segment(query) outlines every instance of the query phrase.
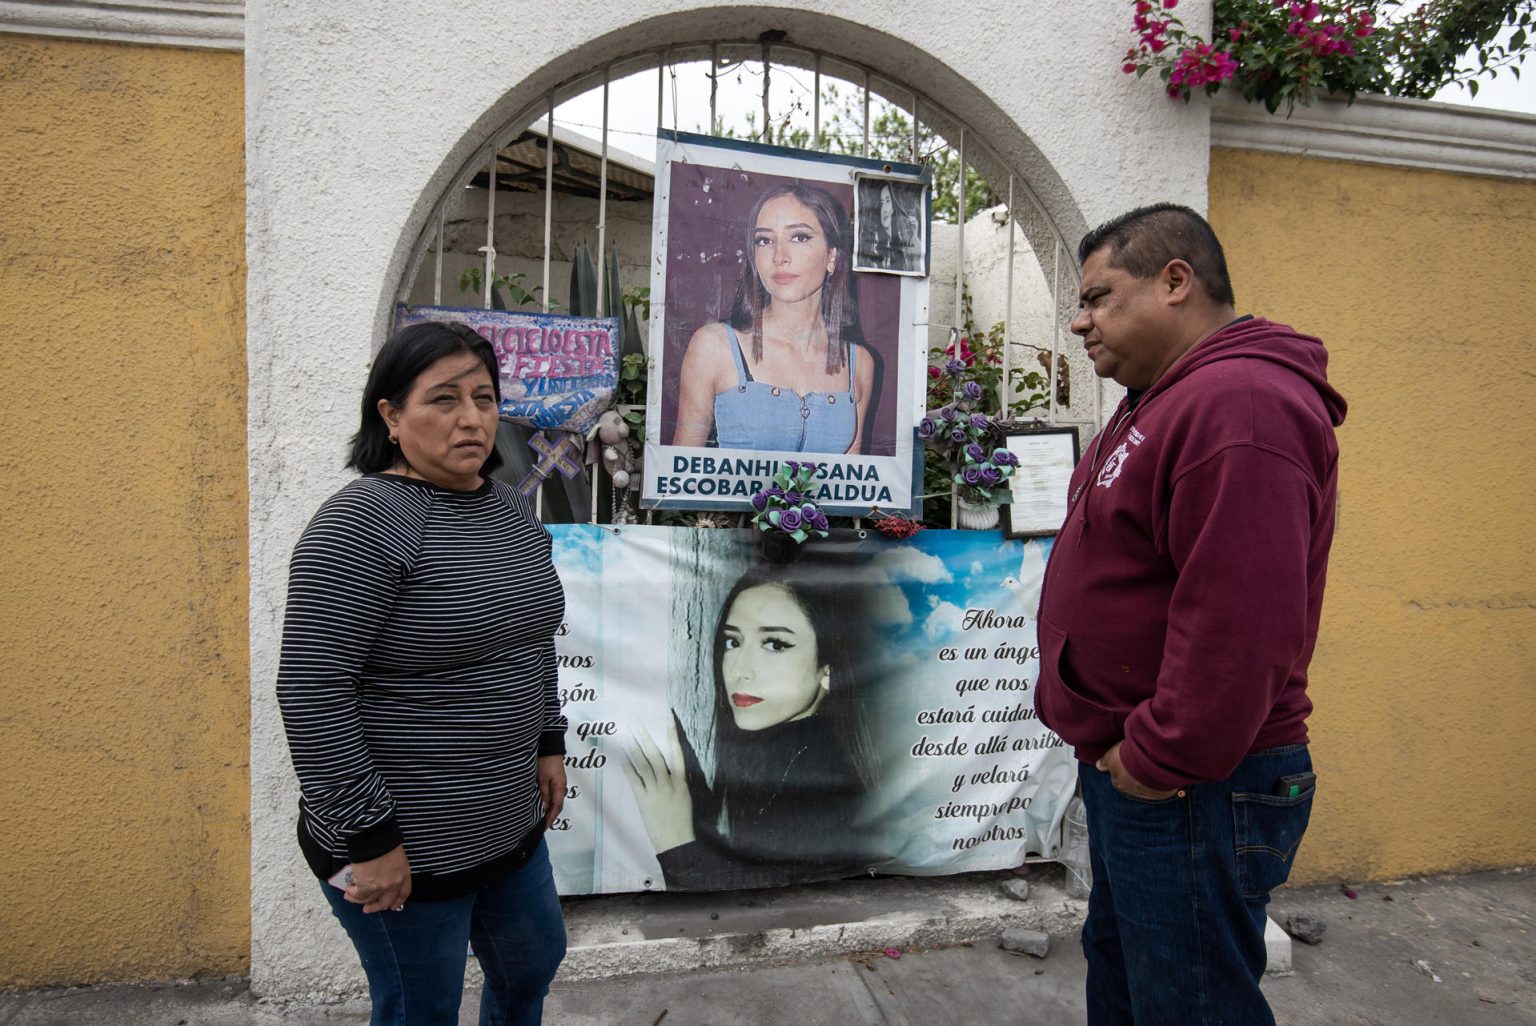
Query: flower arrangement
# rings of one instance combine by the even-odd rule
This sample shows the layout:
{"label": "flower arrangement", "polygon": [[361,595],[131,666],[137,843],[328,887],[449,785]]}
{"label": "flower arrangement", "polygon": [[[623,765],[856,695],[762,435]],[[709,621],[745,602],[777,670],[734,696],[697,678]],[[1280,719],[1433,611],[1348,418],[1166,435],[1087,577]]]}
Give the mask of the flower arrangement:
{"label": "flower arrangement", "polygon": [[754,494],[750,499],[755,512],[752,521],[759,530],[771,536],[781,534],[792,538],[795,543],[803,543],[812,533],[826,538],[830,526],[826,517],[817,504],[808,498],[812,479],[821,468],[819,463],[790,461],[780,464],[770,485]]}
{"label": "flower arrangement", "polygon": [[996,505],[1007,501],[1010,493],[1004,482],[1018,466],[1017,457],[1002,445],[1002,425],[979,409],[985,393],[981,385],[969,376],[967,363],[962,359],[951,359],[940,371],[951,380],[953,391],[952,402],[926,415],[918,426],[918,438],[937,451],[949,466],[952,481],[960,498],[971,505]]}
{"label": "flower arrangement", "polygon": [[1487,4],[1476,7],[1436,0],[1421,4],[1387,0],[1216,0],[1210,40],[1187,29],[1173,13],[1179,0],[1131,0],[1137,42],[1125,54],[1122,71],[1140,76],[1155,69],[1170,96],[1188,101],[1195,89],[1212,95],[1228,83],[1251,102],[1263,102],[1269,112],[1311,102],[1318,91],[1353,97],[1359,91],[1428,98],[1446,84],[1462,83],[1476,96],[1479,76],[1494,74],[1499,67],[1512,66],[1517,77],[1533,15],[1530,4]]}

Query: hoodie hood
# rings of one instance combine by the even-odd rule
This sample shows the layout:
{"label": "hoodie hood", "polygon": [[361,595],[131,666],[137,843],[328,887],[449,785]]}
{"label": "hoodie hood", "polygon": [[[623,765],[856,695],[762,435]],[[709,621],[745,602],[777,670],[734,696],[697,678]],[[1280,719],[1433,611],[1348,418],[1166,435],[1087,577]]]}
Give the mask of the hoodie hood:
{"label": "hoodie hood", "polygon": [[1174,364],[1140,399],[1139,408],[1198,369],[1225,360],[1239,358],[1260,359],[1285,367],[1311,384],[1318,393],[1335,428],[1343,423],[1347,410],[1347,402],[1328,382],[1326,373],[1328,353],[1320,339],[1294,331],[1290,327],[1261,318],[1247,317],[1227,324],[1199,343]]}

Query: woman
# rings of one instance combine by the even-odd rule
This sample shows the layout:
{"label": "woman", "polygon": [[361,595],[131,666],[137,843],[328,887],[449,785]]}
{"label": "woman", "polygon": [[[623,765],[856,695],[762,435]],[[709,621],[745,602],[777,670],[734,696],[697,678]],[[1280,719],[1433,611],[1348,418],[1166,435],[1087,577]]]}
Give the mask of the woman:
{"label": "woman", "polygon": [[674,717],[666,755],[643,733],[627,754],[625,769],[670,890],[758,887],[847,876],[867,870],[875,860],[857,839],[859,810],[872,779],[872,756],[850,664],[847,625],[862,622],[847,596],[791,567],[762,566],[746,572],[727,595],[713,638],[713,781],[706,779],[694,750]]}
{"label": "woman", "polygon": [[916,209],[910,209],[911,193],[894,187],[891,182],[877,179],[864,179],[859,182],[860,233],[859,248],[859,267],[901,271],[920,270],[921,237]]}
{"label": "woman", "polygon": [[403,329],[387,342],[373,363],[347,465],[363,473],[324,503],[301,535],[291,563],[277,692],[301,793],[298,842],[328,901],[355,946],[369,981],[373,1024],[457,1024],[467,941],[480,958],[485,977],[480,1022],[537,1024],[549,983],[565,951],[565,933],[543,836],[564,802],[564,719],[559,708],[553,640],[565,603],[551,560],[551,539],[517,490],[488,476],[500,463],[494,449],[500,392],[491,345],[465,326],[429,322]]}
{"label": "woman", "polygon": [[752,209],[747,241],[751,259],[743,265],[729,322],[703,325],[691,337],[682,363],[677,420],[670,445],[705,446],[713,433],[720,448],[789,452],[861,453],[865,417],[875,381],[875,360],[863,343],[850,286],[848,231],[843,209],[825,189],[788,183],[763,192]]}

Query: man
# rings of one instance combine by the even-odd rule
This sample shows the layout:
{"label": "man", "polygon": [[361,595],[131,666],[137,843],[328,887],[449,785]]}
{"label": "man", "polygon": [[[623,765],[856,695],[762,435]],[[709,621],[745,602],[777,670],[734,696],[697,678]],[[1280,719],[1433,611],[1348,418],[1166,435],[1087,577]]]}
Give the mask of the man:
{"label": "man", "polygon": [[1084,932],[1089,1024],[1273,1024],[1259,985],[1265,962],[1263,931],[1269,891],[1285,880],[1309,816],[1313,793],[1307,742],[1307,668],[1315,643],[1336,503],[1337,449],[1334,434],[1347,406],[1325,380],[1326,352],[1320,341],[1262,319],[1238,317],[1222,249],[1209,224],[1188,208],[1163,203],[1123,214],[1082,239],[1080,311],[1073,323],[1099,376],[1113,378],[1129,392],[1070,480],[1068,513],[1045,573],[1039,617],[1040,675],[1035,698],[1040,718],[1075,747],[1088,823],[1093,880]]}

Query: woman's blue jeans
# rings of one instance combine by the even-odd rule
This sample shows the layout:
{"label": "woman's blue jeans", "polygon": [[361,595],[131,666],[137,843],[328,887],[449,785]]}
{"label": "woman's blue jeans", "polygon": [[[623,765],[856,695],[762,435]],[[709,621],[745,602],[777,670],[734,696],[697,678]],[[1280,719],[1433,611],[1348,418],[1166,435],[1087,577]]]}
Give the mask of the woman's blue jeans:
{"label": "woman's blue jeans", "polygon": [[361,906],[347,901],[339,889],[321,883],[332,908],[355,946],[368,979],[372,1008],[371,1026],[458,1026],[468,943],[472,943],[485,975],[479,1018],[480,1026],[536,1026],[541,1022],[543,1001],[566,949],[566,934],[545,843],[541,841],[532,858],[520,869],[469,895],[445,901],[407,902],[402,910],[364,914]]}
{"label": "woman's blue jeans", "polygon": [[1266,961],[1264,930],[1269,892],[1286,880],[1310,815],[1313,790],[1291,799],[1275,796],[1278,778],[1312,768],[1306,745],[1291,745],[1248,755],[1227,780],[1188,785],[1180,795],[1155,801],[1128,796],[1114,788],[1109,775],[1084,762],[1079,769],[1087,820],[1093,881],[1082,939],[1087,966],[1088,1026],[1273,1026],[1274,1019],[1259,988]]}

